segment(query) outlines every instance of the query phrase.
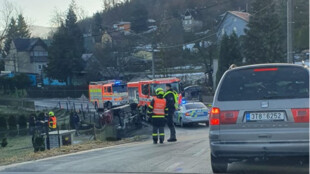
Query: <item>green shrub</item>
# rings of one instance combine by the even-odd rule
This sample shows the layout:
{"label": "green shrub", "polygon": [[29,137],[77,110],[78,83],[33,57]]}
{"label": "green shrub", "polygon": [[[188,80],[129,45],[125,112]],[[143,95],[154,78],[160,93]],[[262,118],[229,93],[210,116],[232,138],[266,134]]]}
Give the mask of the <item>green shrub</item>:
{"label": "green shrub", "polygon": [[8,135],[12,136],[16,136],[17,134],[17,121],[15,116],[13,115],[11,115],[8,119],[9,130],[9,134]]}
{"label": "green shrub", "polygon": [[0,117],[0,131],[8,130],[7,129],[7,121],[5,117],[1,116]]}
{"label": "green shrub", "polygon": [[17,128],[17,121],[15,116],[13,115],[11,115],[8,119],[8,123],[10,131],[11,130],[16,130]]}
{"label": "green shrub", "polygon": [[3,138],[1,143],[1,147],[6,147],[8,143],[7,140],[7,138]]}
{"label": "green shrub", "polygon": [[5,137],[7,133],[6,130],[7,132],[7,121],[5,117],[4,116],[0,116],[0,139],[3,137]]}
{"label": "green shrub", "polygon": [[26,115],[20,115],[18,120],[19,128],[22,129],[26,129],[27,127],[27,120],[25,116]]}
{"label": "green shrub", "polygon": [[19,129],[20,135],[27,135],[27,120],[25,116],[26,115],[20,115],[18,119]]}

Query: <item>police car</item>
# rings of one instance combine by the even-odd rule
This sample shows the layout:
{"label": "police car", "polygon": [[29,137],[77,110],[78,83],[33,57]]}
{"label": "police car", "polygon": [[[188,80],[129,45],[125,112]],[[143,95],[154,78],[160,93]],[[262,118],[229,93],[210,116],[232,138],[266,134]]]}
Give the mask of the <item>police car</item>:
{"label": "police car", "polygon": [[186,124],[195,123],[205,123],[207,127],[209,124],[209,115],[208,113],[209,109],[203,103],[199,102],[187,102],[184,100],[183,100],[179,110],[175,112],[173,119],[174,123],[182,127]]}

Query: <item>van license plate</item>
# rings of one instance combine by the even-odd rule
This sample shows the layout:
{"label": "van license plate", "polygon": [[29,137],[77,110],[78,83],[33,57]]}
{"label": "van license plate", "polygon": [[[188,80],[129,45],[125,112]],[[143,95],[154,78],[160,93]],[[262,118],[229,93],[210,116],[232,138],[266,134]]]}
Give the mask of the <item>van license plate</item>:
{"label": "van license plate", "polygon": [[283,121],[285,116],[285,113],[283,112],[257,112],[253,113],[247,113],[246,116],[246,120],[249,121],[259,121],[264,120],[279,121]]}

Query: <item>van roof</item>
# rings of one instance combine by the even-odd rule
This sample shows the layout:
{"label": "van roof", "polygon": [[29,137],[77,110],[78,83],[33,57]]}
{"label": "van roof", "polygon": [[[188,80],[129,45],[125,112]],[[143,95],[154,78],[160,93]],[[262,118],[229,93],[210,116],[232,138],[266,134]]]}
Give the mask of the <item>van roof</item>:
{"label": "van roof", "polygon": [[301,67],[305,68],[303,66],[294,64],[286,63],[270,63],[266,64],[255,64],[242,66],[238,67],[234,67],[234,68],[227,70],[230,71],[231,71],[243,69],[255,68],[264,67],[282,66],[288,66],[297,67]]}

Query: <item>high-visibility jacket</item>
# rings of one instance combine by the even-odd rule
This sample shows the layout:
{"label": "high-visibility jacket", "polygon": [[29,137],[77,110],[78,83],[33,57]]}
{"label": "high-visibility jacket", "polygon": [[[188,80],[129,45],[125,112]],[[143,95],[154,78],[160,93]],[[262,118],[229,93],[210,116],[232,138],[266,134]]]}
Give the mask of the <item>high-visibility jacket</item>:
{"label": "high-visibility jacket", "polygon": [[154,98],[151,102],[149,106],[148,105],[148,110],[147,112],[149,116],[152,116],[152,118],[165,118],[165,117],[167,114],[168,108],[166,106],[166,100],[163,98]]}
{"label": "high-visibility jacket", "polygon": [[49,128],[55,129],[57,124],[57,120],[55,116],[51,116],[50,118],[49,116],[48,122]]}
{"label": "high-visibility jacket", "polygon": [[155,98],[154,101],[153,114],[156,115],[165,115],[166,101],[167,100],[163,99]]}
{"label": "high-visibility jacket", "polygon": [[172,94],[174,99],[174,107],[177,111],[179,104],[179,100],[178,99],[179,97],[177,92],[173,90],[169,90],[164,94],[164,98],[166,98],[167,95]]}

